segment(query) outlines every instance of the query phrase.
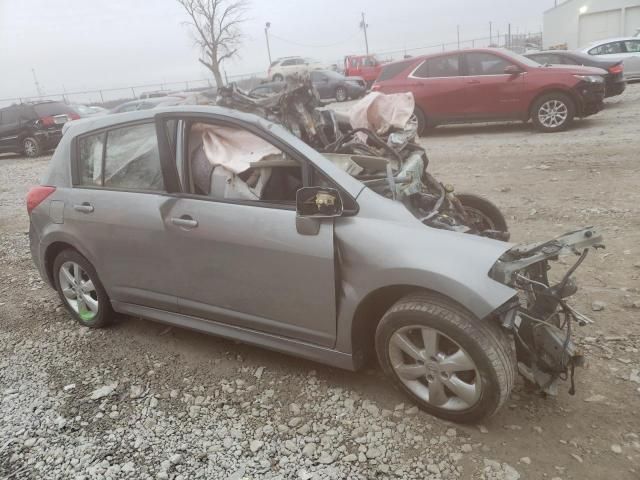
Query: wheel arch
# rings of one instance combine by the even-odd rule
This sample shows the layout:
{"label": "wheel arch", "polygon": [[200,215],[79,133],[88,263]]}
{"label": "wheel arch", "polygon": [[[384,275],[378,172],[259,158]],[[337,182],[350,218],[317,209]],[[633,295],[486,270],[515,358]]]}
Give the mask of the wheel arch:
{"label": "wheel arch", "polygon": [[82,254],[79,250],[69,243],[65,241],[55,241],[47,246],[44,253],[44,268],[47,279],[52,286],[55,286],[55,280],[53,272],[53,267],[56,257],[63,251],[69,249],[74,250],[81,254]]}
{"label": "wheel arch", "polygon": [[352,319],[350,333],[354,368],[359,369],[369,363],[375,356],[375,331],[385,313],[400,299],[408,295],[418,293],[429,293],[447,299],[466,311],[473,317],[478,318],[457,300],[440,292],[419,285],[402,284],[384,286],[370,292],[359,302]]}
{"label": "wheel arch", "polygon": [[526,114],[526,119],[528,120],[532,118],[532,110],[535,103],[543,96],[551,94],[561,94],[569,97],[573,101],[575,108],[575,113],[579,118],[582,114],[582,105],[579,97],[573,90],[559,87],[554,87],[543,90],[536,95],[535,95],[529,104]]}

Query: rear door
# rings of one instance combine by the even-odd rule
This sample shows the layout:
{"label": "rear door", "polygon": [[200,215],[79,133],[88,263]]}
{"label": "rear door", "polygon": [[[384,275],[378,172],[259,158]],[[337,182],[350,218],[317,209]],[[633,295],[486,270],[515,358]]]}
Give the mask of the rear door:
{"label": "rear door", "polygon": [[[196,119],[184,118],[185,129],[182,167],[185,191],[163,210],[163,219],[178,261],[178,269],[172,273],[177,281],[180,313],[188,315],[325,346],[333,346],[336,335],[336,301],[334,267],[333,220],[323,220],[317,235],[300,235],[296,229],[295,195],[298,188],[308,182],[308,164],[285,144],[253,127],[223,119],[208,116]],[[267,173],[253,167],[236,175],[231,170],[236,161],[258,161],[264,157],[250,152],[266,152],[274,161],[291,163],[291,167],[273,168]],[[224,155],[216,146],[229,145]],[[228,168],[215,163],[229,161]],[[205,133],[212,140],[205,144]],[[252,145],[248,150],[241,145]],[[164,120],[159,116],[160,126]]]}
{"label": "rear door", "polygon": [[470,117],[481,118],[509,118],[518,116],[524,113],[527,107],[523,99],[525,74],[504,74],[505,68],[514,64],[504,57],[488,52],[469,52],[464,54],[464,65],[465,83],[467,87],[467,104],[464,112]]}
{"label": "rear door", "polygon": [[0,150],[5,151],[12,151],[16,149],[18,144],[20,131],[20,107],[9,107],[0,111]]}
{"label": "rear door", "polygon": [[640,38],[638,39],[627,40],[624,42],[626,54],[625,52],[624,63],[625,73],[630,77],[636,79],[640,78]]}
{"label": "rear door", "polygon": [[172,204],[172,198],[166,194],[165,179],[159,158],[155,124],[152,120],[89,133],[76,139],[73,151],[73,187],[70,191],[65,204],[65,228],[83,245],[105,286],[112,300],[171,311],[176,311],[175,249],[167,235],[162,214]]}
{"label": "rear door", "polygon": [[408,85],[413,93],[416,101],[416,105],[420,107],[424,113],[431,121],[436,122],[441,119],[445,120],[459,117],[464,115],[467,103],[467,90],[466,79],[461,76],[461,69],[460,54],[450,54],[426,59],[411,72],[407,79]]}

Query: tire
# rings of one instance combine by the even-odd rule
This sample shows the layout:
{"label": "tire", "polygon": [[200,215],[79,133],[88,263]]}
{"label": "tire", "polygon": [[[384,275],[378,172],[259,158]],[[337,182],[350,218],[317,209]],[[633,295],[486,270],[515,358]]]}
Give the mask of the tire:
{"label": "tire", "polygon": [[335,93],[335,97],[338,102],[343,102],[347,100],[348,98],[348,94],[345,88],[341,86],[339,86],[338,88],[337,86]]}
{"label": "tire", "polygon": [[503,232],[508,232],[508,226],[505,217],[497,206],[490,201],[480,196],[472,194],[462,194],[456,194],[456,198],[460,201],[468,217],[475,221],[472,227],[479,231],[490,230],[495,230]]}
{"label": "tire", "polygon": [[[515,379],[515,365],[512,344],[496,322],[489,320],[480,320],[454,302],[438,294],[427,292],[418,292],[404,297],[392,306],[383,317],[377,328],[375,342],[377,355],[382,368],[400,390],[404,392],[423,410],[442,419],[462,423],[475,422],[495,414],[506,401],[513,387]],[[415,348],[413,354],[419,352],[421,361],[415,360],[405,352],[403,338],[408,340]],[[422,332],[427,332],[428,343],[433,342],[433,348],[425,348]],[[405,379],[400,378],[399,370],[404,375]]]}
{"label": "tire", "polygon": [[552,93],[543,95],[534,101],[531,111],[531,116],[533,124],[539,131],[547,133],[563,131],[567,129],[573,123],[576,112],[576,106],[574,101],[567,95],[560,93]]}
{"label": "tire", "polygon": [[[67,249],[59,253],[55,259],[53,267],[53,276],[58,294],[64,305],[78,323],[89,328],[102,328],[108,325],[113,319],[115,314],[113,310],[108,296],[94,268],[89,261],[75,250]],[[78,277],[82,287],[76,288]],[[77,299],[80,295],[84,299],[78,303]],[[79,267],[79,272],[75,269]],[[65,272],[70,274],[70,278]],[[88,285],[89,280],[92,285]],[[93,304],[89,299],[93,299]]]}
{"label": "tire", "polygon": [[275,74],[273,77],[273,81],[276,82],[282,82],[284,79],[283,75],[279,74]]}
{"label": "tire", "polygon": [[23,151],[25,156],[32,158],[39,156],[41,152],[41,146],[37,139],[33,137],[27,137],[22,141]]}
{"label": "tire", "polygon": [[426,117],[423,111],[419,107],[415,107],[414,111],[414,115],[416,119],[418,126],[417,132],[418,136],[424,136],[427,131],[427,122]]}

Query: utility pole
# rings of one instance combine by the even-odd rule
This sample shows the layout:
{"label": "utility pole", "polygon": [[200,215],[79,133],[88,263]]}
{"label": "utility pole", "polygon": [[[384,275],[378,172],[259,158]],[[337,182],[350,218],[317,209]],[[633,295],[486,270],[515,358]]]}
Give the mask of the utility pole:
{"label": "utility pole", "polygon": [[508,27],[508,35],[507,48],[511,49],[511,41],[512,43],[511,36],[511,25],[509,22]]}
{"label": "utility pole", "polygon": [[368,26],[365,19],[365,13],[363,12],[362,11],[361,16],[360,28],[362,28],[364,32],[366,52],[367,57],[369,54],[369,48],[368,43],[367,30]]}
{"label": "utility pole", "polygon": [[460,27],[461,26],[457,25],[457,47],[459,51],[460,49]]}
{"label": "utility pole", "polygon": [[269,65],[273,64],[272,63],[272,59],[271,56],[269,40],[268,31],[271,25],[270,22],[266,22],[265,27],[265,33],[267,49],[268,53]]}
{"label": "utility pole", "polygon": [[489,25],[489,46],[491,46],[493,42],[492,41],[492,23],[490,20]]}
{"label": "utility pole", "polygon": [[32,68],[32,73],[34,81],[38,96],[41,97],[44,95],[43,89],[38,81],[34,68]]}

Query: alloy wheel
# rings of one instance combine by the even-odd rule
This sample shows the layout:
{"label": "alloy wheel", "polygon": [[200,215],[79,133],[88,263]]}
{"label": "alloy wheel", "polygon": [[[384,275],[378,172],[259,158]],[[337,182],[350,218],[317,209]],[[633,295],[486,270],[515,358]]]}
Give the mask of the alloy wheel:
{"label": "alloy wheel", "polygon": [[37,146],[34,141],[30,139],[26,139],[24,142],[24,150],[26,155],[29,156],[34,156],[37,152]]}
{"label": "alloy wheel", "polygon": [[461,346],[438,330],[420,325],[401,327],[390,337],[388,349],[391,366],[401,382],[414,394],[426,402],[440,409],[455,411],[465,410],[474,406],[481,397],[482,383],[478,369],[472,358]]}
{"label": "alloy wheel", "polygon": [[346,100],[347,99],[347,95],[345,89],[341,87],[339,87],[336,91],[336,100],[340,102],[342,102]]}
{"label": "alloy wheel", "polygon": [[64,296],[65,300],[71,308],[83,321],[88,322],[92,321],[98,313],[99,307],[97,292],[92,280],[78,263],[71,261],[64,262],[59,270],[59,277],[60,287]]}
{"label": "alloy wheel", "polygon": [[566,122],[569,113],[567,105],[563,102],[559,100],[549,100],[541,105],[538,112],[538,119],[543,126],[549,128],[558,128]]}

